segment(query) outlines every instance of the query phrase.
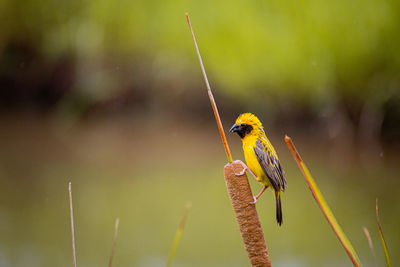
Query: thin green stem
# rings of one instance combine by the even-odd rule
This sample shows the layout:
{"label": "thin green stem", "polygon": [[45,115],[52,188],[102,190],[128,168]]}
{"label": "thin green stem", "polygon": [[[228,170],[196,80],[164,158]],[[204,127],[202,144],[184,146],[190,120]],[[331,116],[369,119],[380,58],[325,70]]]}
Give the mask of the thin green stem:
{"label": "thin green stem", "polygon": [[383,234],[383,230],[382,229],[380,220],[378,210],[378,199],[376,199],[376,215],[378,227],[379,229],[379,233],[381,238],[382,244],[384,251],[385,256],[387,265],[388,267],[392,267],[391,261],[389,255],[387,246],[386,241]]}
{"label": "thin green stem", "polygon": [[189,201],[186,205],[186,208],[184,214],[176,232],[173,243],[172,244],[171,249],[169,254],[169,258],[166,266],[168,267],[172,266],[172,263],[176,253],[178,245],[179,245],[181,237],[182,236],[185,225],[187,218],[188,215],[191,208],[191,204]]}
{"label": "thin green stem", "polygon": [[72,185],[70,181],[69,183],[69,196],[70,214],[71,227],[72,241],[73,259],[73,266],[76,267],[77,265],[76,254],[75,235],[74,221],[73,212],[72,193]]}
{"label": "thin green stem", "polygon": [[115,230],[114,235],[112,248],[109,261],[108,267],[111,267],[112,265],[115,251],[116,243],[118,235],[119,223],[119,218],[116,218],[115,225]]}
{"label": "thin green stem", "polygon": [[285,141],[292,155],[305,179],[316,201],[324,215],[342,244],[348,255],[353,263],[354,266],[360,266],[361,264],[358,256],[349,240],[346,236],[341,228],[318,187],[306,166],[300,156],[290,137],[285,136]]}

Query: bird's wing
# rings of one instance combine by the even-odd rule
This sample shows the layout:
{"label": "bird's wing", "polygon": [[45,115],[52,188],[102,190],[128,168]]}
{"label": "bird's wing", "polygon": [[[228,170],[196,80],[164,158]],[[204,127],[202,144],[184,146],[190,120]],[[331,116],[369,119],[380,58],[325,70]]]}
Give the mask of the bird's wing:
{"label": "bird's wing", "polygon": [[279,161],[275,156],[271,149],[267,148],[260,140],[257,140],[254,150],[259,163],[262,168],[263,169],[275,191],[279,192],[281,189],[284,190],[286,186],[286,181],[284,173]]}

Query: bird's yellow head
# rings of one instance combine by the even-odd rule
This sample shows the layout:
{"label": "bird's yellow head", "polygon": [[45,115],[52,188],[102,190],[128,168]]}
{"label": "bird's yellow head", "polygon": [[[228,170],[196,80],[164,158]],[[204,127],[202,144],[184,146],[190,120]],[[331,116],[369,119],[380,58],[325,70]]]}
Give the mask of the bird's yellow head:
{"label": "bird's yellow head", "polygon": [[243,113],[236,119],[235,123],[230,130],[230,132],[235,132],[242,138],[243,138],[247,135],[257,135],[262,132],[263,132],[263,127],[260,121],[254,114],[250,113]]}

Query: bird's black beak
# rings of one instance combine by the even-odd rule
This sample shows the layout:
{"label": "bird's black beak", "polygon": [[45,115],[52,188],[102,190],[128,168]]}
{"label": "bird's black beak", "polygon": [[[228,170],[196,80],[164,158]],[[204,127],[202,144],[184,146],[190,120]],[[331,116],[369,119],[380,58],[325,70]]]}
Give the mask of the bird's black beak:
{"label": "bird's black beak", "polygon": [[240,128],[238,125],[234,124],[231,128],[229,132],[237,132],[241,129]]}

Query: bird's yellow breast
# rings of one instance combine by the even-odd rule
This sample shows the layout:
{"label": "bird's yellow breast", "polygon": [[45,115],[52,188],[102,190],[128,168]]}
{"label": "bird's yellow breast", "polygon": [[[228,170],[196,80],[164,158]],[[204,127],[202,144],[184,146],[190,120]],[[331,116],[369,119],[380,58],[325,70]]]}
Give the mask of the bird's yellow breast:
{"label": "bird's yellow breast", "polygon": [[260,165],[256,155],[254,149],[256,146],[257,138],[258,140],[257,136],[248,135],[243,138],[242,141],[243,148],[246,164],[251,171],[257,176],[257,180],[265,186],[270,186],[270,182],[269,182],[268,178],[263,170]]}

